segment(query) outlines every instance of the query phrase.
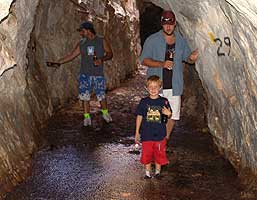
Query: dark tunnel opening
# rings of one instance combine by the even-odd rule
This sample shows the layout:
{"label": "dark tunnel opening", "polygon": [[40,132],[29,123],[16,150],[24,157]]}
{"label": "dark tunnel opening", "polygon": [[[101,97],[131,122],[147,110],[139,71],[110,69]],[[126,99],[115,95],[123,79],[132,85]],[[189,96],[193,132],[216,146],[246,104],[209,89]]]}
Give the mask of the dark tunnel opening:
{"label": "dark tunnel opening", "polygon": [[140,11],[140,32],[141,46],[143,46],[145,39],[152,34],[160,30],[161,29],[160,20],[163,9],[151,3],[144,3],[143,6]]}

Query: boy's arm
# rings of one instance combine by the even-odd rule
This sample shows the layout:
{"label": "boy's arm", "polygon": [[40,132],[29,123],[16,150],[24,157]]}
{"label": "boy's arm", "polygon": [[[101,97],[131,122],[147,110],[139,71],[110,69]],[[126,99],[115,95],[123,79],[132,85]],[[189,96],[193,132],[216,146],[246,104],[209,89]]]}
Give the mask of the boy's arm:
{"label": "boy's arm", "polygon": [[136,124],[135,139],[135,143],[139,143],[140,141],[140,133],[139,132],[142,121],[142,116],[141,115],[137,115],[136,120]]}

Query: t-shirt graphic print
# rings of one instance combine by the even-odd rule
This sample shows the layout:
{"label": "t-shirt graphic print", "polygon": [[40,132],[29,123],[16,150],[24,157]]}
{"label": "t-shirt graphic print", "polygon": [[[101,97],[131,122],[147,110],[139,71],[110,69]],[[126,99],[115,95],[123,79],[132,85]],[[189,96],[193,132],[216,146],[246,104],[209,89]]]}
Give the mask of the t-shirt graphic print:
{"label": "t-shirt graphic print", "polygon": [[87,49],[87,55],[89,56],[93,56],[95,51],[95,47],[93,46],[88,46]]}
{"label": "t-shirt graphic print", "polygon": [[148,122],[161,123],[161,107],[159,106],[155,106],[147,105],[147,110],[146,121]]}

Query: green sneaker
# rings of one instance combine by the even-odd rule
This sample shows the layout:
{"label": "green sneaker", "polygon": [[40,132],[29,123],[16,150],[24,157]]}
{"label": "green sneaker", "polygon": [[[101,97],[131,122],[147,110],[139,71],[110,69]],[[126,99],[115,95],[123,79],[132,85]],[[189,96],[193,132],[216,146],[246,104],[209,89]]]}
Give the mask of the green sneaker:
{"label": "green sneaker", "polygon": [[112,122],[112,119],[109,113],[104,114],[102,115],[104,120],[108,123]]}
{"label": "green sneaker", "polygon": [[91,118],[85,118],[84,121],[84,126],[91,126],[92,122],[91,123]]}

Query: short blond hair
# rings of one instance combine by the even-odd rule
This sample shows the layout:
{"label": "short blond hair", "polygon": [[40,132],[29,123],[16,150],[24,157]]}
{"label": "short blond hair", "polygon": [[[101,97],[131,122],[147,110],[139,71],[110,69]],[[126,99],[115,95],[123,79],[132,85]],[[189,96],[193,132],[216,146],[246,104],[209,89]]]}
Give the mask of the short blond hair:
{"label": "short blond hair", "polygon": [[162,86],[162,82],[159,76],[155,75],[151,75],[153,76],[148,77],[146,82],[146,86],[148,86],[151,82],[155,82],[156,83],[161,87]]}

